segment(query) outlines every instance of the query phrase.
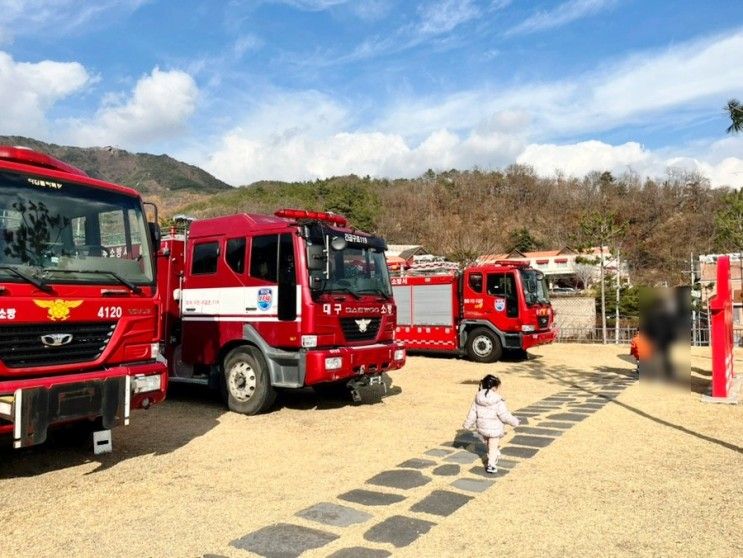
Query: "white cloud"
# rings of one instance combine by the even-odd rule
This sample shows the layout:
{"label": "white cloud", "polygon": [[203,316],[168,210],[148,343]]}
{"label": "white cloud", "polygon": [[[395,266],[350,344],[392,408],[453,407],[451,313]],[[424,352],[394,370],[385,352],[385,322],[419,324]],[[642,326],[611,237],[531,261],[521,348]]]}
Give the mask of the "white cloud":
{"label": "white cloud", "polygon": [[603,131],[630,124],[679,125],[684,121],[710,115],[713,110],[721,114],[720,100],[733,96],[743,89],[743,71],[728,61],[743,59],[743,31],[739,30],[729,34],[682,43],[664,50],[638,53],[606,67],[558,81],[526,83],[506,87],[493,85],[458,92],[442,97],[401,99],[376,124],[384,131],[404,129],[411,135],[425,135],[442,127],[468,129],[478,124],[484,115],[506,110],[523,111],[530,115],[534,133],[542,138]]}
{"label": "white cloud", "polygon": [[[383,35],[372,36],[365,39],[348,52],[339,55],[337,51],[316,51],[309,55],[301,55],[297,57],[289,57],[286,61],[298,67],[324,67],[347,64],[402,52],[449,35],[456,29],[477,18],[482,13],[473,0],[436,0],[429,3],[419,5],[417,9],[417,19],[391,30]],[[375,19],[367,16],[385,13],[390,7],[385,3],[373,4],[379,9],[373,9],[369,15],[358,5],[353,5],[356,14],[363,19]],[[493,4],[492,11],[498,9],[497,4]]]}
{"label": "white cloud", "polygon": [[263,40],[253,34],[247,34],[239,37],[233,44],[233,53],[236,58],[241,58],[248,52],[255,51],[261,48],[264,44]]}
{"label": "white cloud", "polygon": [[11,42],[15,35],[34,35],[42,32],[48,35],[60,36],[95,22],[101,24],[109,24],[116,14],[128,15],[150,0],[98,0],[94,2],[80,2],[80,0],[0,0],[0,44]]}
{"label": "white cloud", "polygon": [[437,1],[419,6],[418,11],[421,20],[418,32],[424,36],[446,33],[452,30],[460,25],[477,17],[480,12],[476,5],[470,0],[437,0]]}
{"label": "white cloud", "polygon": [[472,134],[464,139],[444,129],[432,134],[417,146],[411,146],[399,135],[376,132],[340,132],[324,137],[313,137],[306,135],[289,135],[271,138],[256,138],[237,128],[225,136],[218,148],[201,164],[205,169],[231,184],[242,185],[265,179],[282,180],[304,180],[349,174],[366,175],[381,177],[415,177],[429,168],[440,170],[478,166],[490,168],[499,167],[514,159],[521,145],[518,140],[505,136]]}
{"label": "white cloud", "polygon": [[617,4],[618,0],[568,0],[551,10],[545,11],[539,11],[529,17],[506,32],[507,36],[532,33],[562,26],[582,18],[590,16],[612,7]]}
{"label": "white cloud", "polygon": [[[558,168],[579,175],[602,167],[617,172],[630,168],[643,175],[662,175],[667,167],[683,165],[706,173],[714,184],[742,184],[738,172],[743,142],[733,137],[674,150],[650,151],[635,142],[614,146],[594,140],[571,145],[563,139],[578,134],[588,136],[627,125],[680,126],[683,121],[722,115],[720,101],[743,89],[743,74],[728,60],[743,59],[743,30],[727,34],[679,44],[665,50],[639,53],[592,72],[553,82],[529,83],[500,88],[493,86],[461,91],[441,97],[401,99],[381,112],[376,120],[363,125],[352,116],[360,113],[358,108],[345,105],[319,93],[261,96],[272,101],[253,106],[207,161],[208,169],[231,183],[242,184],[263,178],[302,179],[349,173],[383,176],[415,176],[430,168],[438,169],[504,166],[516,160],[534,165],[540,173],[550,174]],[[251,157],[239,154],[241,149],[251,152]]]}
{"label": "white cloud", "polygon": [[93,119],[70,122],[69,137],[74,143],[84,145],[105,145],[138,146],[158,140],[172,137],[183,131],[186,122],[195,110],[199,91],[195,82],[189,74],[177,70],[165,71],[155,68],[152,72],[139,80],[128,98],[124,98],[120,95],[112,95],[108,97]]}
{"label": "white cloud", "polygon": [[465,134],[457,134],[444,128],[434,131],[417,143],[411,142],[398,133],[358,129],[354,124],[352,107],[344,106],[320,93],[312,91],[299,94],[272,93],[268,102],[253,106],[241,125],[232,129],[219,140],[216,151],[211,152],[200,161],[204,168],[231,184],[240,185],[264,179],[294,180],[319,178],[350,173],[387,177],[416,176],[428,169],[470,168],[476,166],[491,168],[506,165],[514,160],[524,145],[523,137],[509,129],[522,123],[523,115],[512,113],[496,114]]}
{"label": "white cloud", "polygon": [[286,4],[299,9],[309,11],[322,11],[340,5],[348,3],[350,0],[267,0],[276,3]]}
{"label": "white cloud", "polygon": [[630,169],[641,173],[647,171],[656,164],[653,156],[638,143],[630,142],[617,146],[610,145],[596,140],[592,140],[573,144],[564,145],[546,144],[531,144],[518,156],[517,163],[531,165],[540,175],[550,175],[558,171],[574,176],[582,176],[592,171],[625,171]]}
{"label": "white cloud", "polygon": [[355,15],[361,19],[367,21],[375,21],[380,20],[388,14],[392,8],[390,0],[366,0],[363,2],[356,2],[349,6]]}
{"label": "white cloud", "polygon": [[545,144],[532,144],[526,147],[517,160],[518,163],[531,165],[539,175],[549,176],[558,172],[579,177],[593,171],[609,171],[617,175],[630,170],[642,176],[661,176],[669,169],[678,169],[697,172],[708,178],[713,186],[721,186],[725,185],[739,187],[743,184],[743,159],[735,157],[716,159],[714,155],[714,145],[701,152],[699,158],[684,156],[674,156],[649,150],[634,141],[619,145],[612,145],[598,141],[592,140],[578,143],[565,145]]}
{"label": "white cloud", "polygon": [[[273,91],[260,97],[271,100],[253,105],[238,125],[215,141],[216,149],[202,147],[201,156],[189,158],[228,183],[242,185],[265,179],[284,180],[305,180],[353,173],[381,177],[415,177],[431,168],[438,170],[480,168],[489,169],[502,168],[514,162],[531,165],[540,175],[551,175],[557,171],[570,175],[582,176],[589,172],[608,170],[616,174],[631,170],[643,176],[663,176],[669,167],[698,171],[709,177],[713,185],[740,185],[743,181],[743,160],[733,155],[743,153],[743,138],[733,138],[696,145],[687,150],[650,150],[635,142],[613,145],[595,140],[563,145],[529,142],[529,113],[522,110],[506,110],[487,114],[474,125],[458,131],[446,126],[446,119],[435,119],[441,126],[428,131],[417,140],[404,133],[408,122],[401,123],[397,129],[381,130],[377,127],[362,128],[355,119],[356,112],[351,104],[344,105],[319,92],[285,93]],[[448,108],[453,116],[467,101],[459,99]]]}
{"label": "white cloud", "polygon": [[77,62],[58,62],[46,60],[37,63],[17,62],[7,53],[0,51],[0,105],[2,112],[0,119],[0,133],[36,136],[47,133],[46,112],[56,103],[84,89],[92,80],[85,68]]}
{"label": "white cloud", "polygon": [[733,157],[729,157],[714,166],[704,162],[697,162],[698,170],[704,175],[708,177],[713,185],[727,185],[739,188],[743,188],[743,159]]}

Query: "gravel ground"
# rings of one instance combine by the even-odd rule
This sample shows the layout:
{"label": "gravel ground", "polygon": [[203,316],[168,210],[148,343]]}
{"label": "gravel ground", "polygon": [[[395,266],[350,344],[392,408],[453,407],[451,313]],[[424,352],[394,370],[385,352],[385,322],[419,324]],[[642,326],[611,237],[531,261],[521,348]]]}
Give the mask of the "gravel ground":
{"label": "gravel ground", "polygon": [[[366,547],[336,556],[479,556],[493,553],[513,556],[678,555],[742,556],[743,546],[740,519],[743,515],[743,406],[704,405],[698,396],[709,380],[710,358],[707,350],[692,350],[692,393],[627,381],[633,368],[625,347],[557,345],[533,349],[530,360],[481,365],[448,358],[411,357],[406,368],[391,375],[395,387],[383,398],[367,392],[365,405],[354,406],[305,391],[287,394],[275,412],[252,418],[227,412],[213,395],[198,389],[174,389],[165,404],[133,415],[132,426],[114,430],[114,454],[96,457],[67,433],[60,433],[46,446],[20,451],[0,450],[3,537],[0,556],[252,556],[248,550],[269,526],[289,524],[322,533],[324,547],[306,551],[306,556],[327,556],[351,547]],[[510,409],[535,412],[528,427],[542,428],[558,421],[548,417],[581,403],[588,408],[561,435],[550,438],[521,430],[519,444],[547,443],[531,458],[507,457],[513,468],[482,493],[461,480],[482,478],[476,470],[478,446],[458,432],[481,376],[487,373],[499,374]],[[366,506],[337,498],[355,489],[373,490],[405,498],[386,506]],[[342,527],[332,512],[318,523],[312,512],[294,515],[319,503],[350,508],[355,523]],[[365,483],[383,471],[402,476],[427,484],[405,488],[382,487]],[[265,532],[277,547],[307,542],[286,526]],[[573,401],[558,409],[540,410],[544,398],[565,393]],[[465,462],[453,476],[443,475],[461,457]],[[743,353],[736,354],[736,369],[743,372]],[[503,447],[517,447],[510,433]]]}

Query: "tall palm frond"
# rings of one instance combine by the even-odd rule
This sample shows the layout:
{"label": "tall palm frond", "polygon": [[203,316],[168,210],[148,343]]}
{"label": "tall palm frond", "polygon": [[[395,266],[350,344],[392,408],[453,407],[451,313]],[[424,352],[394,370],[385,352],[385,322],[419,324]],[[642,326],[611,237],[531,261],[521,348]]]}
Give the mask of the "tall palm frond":
{"label": "tall palm frond", "polygon": [[743,130],[743,105],[736,99],[730,99],[725,108],[729,115],[731,122],[730,126],[726,129],[727,133],[737,133]]}

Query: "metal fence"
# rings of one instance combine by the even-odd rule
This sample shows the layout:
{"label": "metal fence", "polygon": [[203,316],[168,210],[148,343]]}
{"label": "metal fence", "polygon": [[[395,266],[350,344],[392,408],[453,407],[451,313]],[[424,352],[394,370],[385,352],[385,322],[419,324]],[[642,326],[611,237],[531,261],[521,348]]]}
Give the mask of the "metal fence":
{"label": "metal fence", "polygon": [[[558,333],[557,342],[569,343],[603,343],[603,335],[601,326],[589,329],[583,328],[561,328]],[[637,327],[623,327],[618,329],[618,338],[616,329],[612,327],[607,329],[607,333],[606,340],[607,344],[629,344],[637,331]],[[704,329],[698,329],[694,332],[690,332],[690,344],[693,346],[709,346],[710,342],[710,330],[706,328]],[[733,328],[733,337],[734,347],[739,347],[743,348],[743,326]]]}
{"label": "metal fence", "polygon": [[[710,342],[710,329],[697,329],[692,336],[692,346],[709,346]],[[739,347],[743,348],[743,326],[733,326],[733,339],[734,347]]]}
{"label": "metal fence", "polygon": [[[555,311],[555,324],[559,331],[556,342],[575,343],[603,343],[603,337],[600,313],[597,309],[596,300],[588,294],[576,293],[572,295],[552,295],[552,304]],[[615,313],[609,312],[607,316],[607,323],[606,342],[610,344],[618,343],[623,344],[628,344],[637,331],[639,323],[639,316],[624,316],[620,315],[618,321]],[[710,340],[709,316],[706,310],[694,313],[693,319],[689,320],[691,327],[689,338],[691,346],[709,346]],[[743,324],[735,323],[733,333],[735,347],[743,347]],[[616,322],[620,327],[615,327]]]}
{"label": "metal fence", "polygon": [[[557,342],[576,343],[603,343],[603,331],[601,327],[586,328],[582,327],[577,328],[561,327],[558,333]],[[607,329],[606,342],[613,344],[617,342],[620,344],[629,344],[632,338],[637,331],[637,327],[621,327],[617,330],[612,327]]]}

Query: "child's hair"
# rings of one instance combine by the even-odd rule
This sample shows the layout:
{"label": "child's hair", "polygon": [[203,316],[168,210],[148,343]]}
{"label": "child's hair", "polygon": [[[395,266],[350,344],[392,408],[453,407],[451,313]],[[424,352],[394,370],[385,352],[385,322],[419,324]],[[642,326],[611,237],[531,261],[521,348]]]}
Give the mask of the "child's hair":
{"label": "child's hair", "polygon": [[497,377],[491,374],[488,374],[481,380],[480,385],[480,389],[485,389],[487,394],[490,389],[497,389],[501,384],[501,380]]}

